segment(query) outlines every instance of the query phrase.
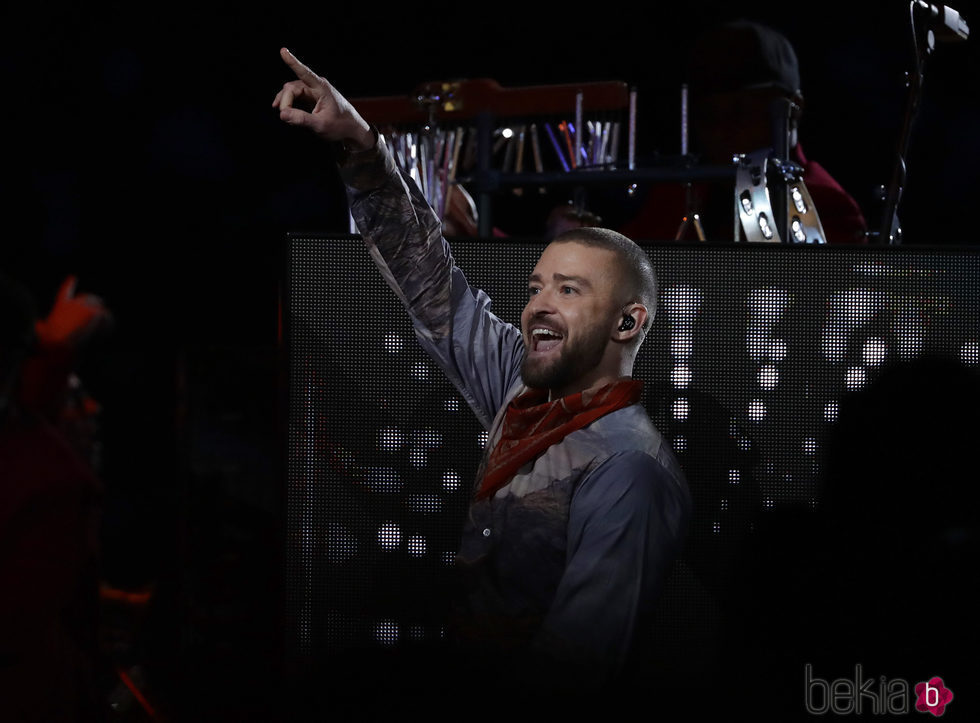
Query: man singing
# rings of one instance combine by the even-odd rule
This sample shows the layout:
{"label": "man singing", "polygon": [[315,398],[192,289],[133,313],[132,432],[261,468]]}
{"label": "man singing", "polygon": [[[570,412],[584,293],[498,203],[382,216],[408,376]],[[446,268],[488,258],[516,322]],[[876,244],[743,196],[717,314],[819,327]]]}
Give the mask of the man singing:
{"label": "man singing", "polygon": [[575,228],[556,237],[544,250],[528,279],[529,298],[518,329],[493,315],[487,294],[471,287],[455,264],[438,218],[412,180],[397,169],[383,138],[332,85],[283,48],[281,56],[298,78],[285,84],[272,103],[285,123],[306,128],[335,146],[353,218],[376,264],[409,313],[420,343],[463,396],[489,434],[456,560],[460,584],[450,629],[476,676],[472,682],[519,684],[528,690],[562,681],[571,687],[603,685],[623,673],[637,642],[648,632],[652,610],[667,573],[682,547],[690,510],[690,494],[676,459],[639,402],[643,382],[631,378],[635,356],[653,321],[657,283],[649,259],[639,246],[621,234],[602,228]]}

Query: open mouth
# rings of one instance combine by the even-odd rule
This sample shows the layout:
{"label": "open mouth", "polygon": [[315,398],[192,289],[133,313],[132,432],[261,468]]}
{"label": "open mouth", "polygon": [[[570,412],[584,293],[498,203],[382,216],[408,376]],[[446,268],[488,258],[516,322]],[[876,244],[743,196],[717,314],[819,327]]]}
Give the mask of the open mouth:
{"label": "open mouth", "polygon": [[531,330],[531,352],[544,353],[551,351],[560,346],[564,339],[563,335],[556,331],[546,328],[537,327]]}

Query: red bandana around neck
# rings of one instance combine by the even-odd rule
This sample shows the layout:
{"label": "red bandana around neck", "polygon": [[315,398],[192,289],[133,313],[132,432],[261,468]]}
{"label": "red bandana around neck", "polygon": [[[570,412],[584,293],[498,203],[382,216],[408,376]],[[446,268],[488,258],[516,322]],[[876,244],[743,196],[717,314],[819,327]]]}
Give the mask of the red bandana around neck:
{"label": "red bandana around neck", "polygon": [[528,389],[513,399],[506,410],[500,438],[488,458],[481,484],[476,496],[478,500],[489,497],[509,482],[518,469],[575,430],[580,429],[606,414],[638,402],[642,391],[642,380],[621,379],[596,389],[590,389],[549,402],[547,389]]}

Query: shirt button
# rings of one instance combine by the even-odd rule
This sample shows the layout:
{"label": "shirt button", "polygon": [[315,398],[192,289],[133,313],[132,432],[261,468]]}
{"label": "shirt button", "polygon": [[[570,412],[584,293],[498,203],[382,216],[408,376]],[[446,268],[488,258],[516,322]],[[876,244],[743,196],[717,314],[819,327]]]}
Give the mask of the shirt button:
{"label": "shirt button", "polygon": [[482,533],[484,537],[488,537],[492,534],[490,528],[485,528]]}

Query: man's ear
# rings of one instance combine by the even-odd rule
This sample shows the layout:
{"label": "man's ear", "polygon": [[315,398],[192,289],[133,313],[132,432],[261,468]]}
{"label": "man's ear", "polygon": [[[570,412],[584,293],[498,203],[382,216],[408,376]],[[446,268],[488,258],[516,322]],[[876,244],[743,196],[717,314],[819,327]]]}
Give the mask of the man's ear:
{"label": "man's ear", "polygon": [[613,334],[613,339],[621,342],[625,342],[645,333],[644,326],[647,320],[648,312],[644,305],[637,303],[633,303],[624,307],[616,328]]}

